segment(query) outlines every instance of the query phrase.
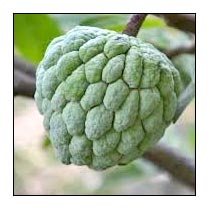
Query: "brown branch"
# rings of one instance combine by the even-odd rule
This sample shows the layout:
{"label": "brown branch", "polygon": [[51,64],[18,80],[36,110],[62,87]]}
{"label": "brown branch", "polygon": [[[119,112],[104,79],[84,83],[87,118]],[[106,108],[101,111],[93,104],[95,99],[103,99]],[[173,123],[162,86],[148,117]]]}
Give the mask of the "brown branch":
{"label": "brown branch", "polygon": [[[156,13],[152,15],[155,15],[164,18],[168,25],[186,31],[195,33],[195,15],[191,14],[156,14]],[[145,19],[147,15],[148,14],[135,14],[131,16],[131,17],[122,33],[132,36],[136,36],[138,34],[139,30]],[[192,54],[195,53],[195,39],[193,36],[193,40],[191,44],[187,46],[182,46],[172,49],[166,50],[164,53],[170,58],[183,53],[188,53]]]}
{"label": "brown branch", "polygon": [[20,95],[29,97],[33,97],[35,92],[35,78],[24,73],[17,69],[14,69],[14,96]]}
{"label": "brown branch", "polygon": [[153,15],[158,16],[164,18],[164,19],[168,25],[184,31],[189,31],[187,32],[195,33],[195,18],[195,14],[158,14],[154,13]]}
{"label": "brown branch", "polygon": [[193,54],[195,53],[195,45],[190,45],[192,46],[182,46],[172,49],[165,51],[165,54],[169,57],[167,58],[171,58],[173,57],[184,53]]}
{"label": "brown branch", "polygon": [[136,36],[138,34],[139,30],[145,19],[147,15],[148,14],[135,14],[133,15],[132,15],[125,28],[122,33],[125,34],[129,35],[130,36]]}
{"label": "brown branch", "polygon": [[20,95],[29,97],[33,97],[35,92],[35,73],[36,67],[31,64],[27,62],[20,59],[21,58],[14,57],[14,82],[13,86],[14,96]]}
{"label": "brown branch", "polygon": [[172,58],[173,57],[184,53],[193,54],[195,53],[195,43],[193,40],[192,43],[186,46],[180,46],[176,48],[166,50],[164,53],[166,54],[168,58]]}
{"label": "brown branch", "polygon": [[[164,18],[164,19],[168,25],[184,31],[189,31],[187,32],[195,33],[195,14],[164,14],[166,13],[160,14],[154,13],[153,15]],[[132,15],[125,28],[122,33],[132,36],[136,36],[137,35],[139,30],[147,15],[148,14],[136,14]]]}
{"label": "brown branch", "polygon": [[21,72],[25,72],[26,74],[31,76],[35,78],[36,67],[30,63],[16,56],[14,56],[14,67],[17,69],[21,70]]}
{"label": "brown branch", "polygon": [[160,146],[156,146],[144,154],[143,157],[148,160],[152,162],[156,165],[165,170],[175,177],[175,178],[191,187],[195,190],[195,168],[194,161],[185,157],[172,149],[162,145]]}
{"label": "brown branch", "polygon": [[174,124],[175,123],[183,112],[187,106],[192,100],[195,96],[195,85],[194,81],[191,81],[187,87],[185,87],[184,91],[181,93],[178,99],[178,104],[173,120]]}

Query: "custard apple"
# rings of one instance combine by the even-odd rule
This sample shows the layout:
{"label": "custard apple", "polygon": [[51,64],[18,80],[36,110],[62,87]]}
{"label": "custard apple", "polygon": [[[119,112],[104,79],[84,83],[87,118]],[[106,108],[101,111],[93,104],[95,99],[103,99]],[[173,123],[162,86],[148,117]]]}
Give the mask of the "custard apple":
{"label": "custard apple", "polygon": [[165,130],[173,120],[177,105],[177,99],[182,89],[182,85],[179,73],[168,58],[150,44],[145,43],[138,39],[124,34],[119,34],[113,31],[93,27],[81,26],[77,26],[71,30],[65,35],[55,38],[49,45],[46,50],[43,60],[39,64],[36,75],[36,87],[35,100],[39,110],[44,116],[44,126],[48,133],[53,147],[59,159],[65,164],[87,165],[89,167],[96,170],[102,170],[112,166],[126,164],[141,156],[144,152],[157,142],[163,135]]}

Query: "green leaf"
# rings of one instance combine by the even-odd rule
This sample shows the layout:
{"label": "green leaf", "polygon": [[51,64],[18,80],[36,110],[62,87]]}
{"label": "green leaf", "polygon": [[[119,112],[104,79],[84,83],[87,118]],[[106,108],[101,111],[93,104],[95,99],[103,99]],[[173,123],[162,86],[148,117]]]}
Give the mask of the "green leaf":
{"label": "green leaf", "polygon": [[160,18],[152,15],[148,15],[142,25],[141,29],[154,28],[161,28],[166,27],[166,24],[163,19]]}
{"label": "green leaf", "polygon": [[128,14],[59,14],[56,15],[51,15],[58,23],[63,30],[67,31],[74,27],[75,26],[80,25],[87,26],[91,26],[103,28],[118,31],[122,31],[126,24],[128,20],[129,16]]}
{"label": "green leaf", "polygon": [[14,17],[14,39],[15,51],[17,52],[26,59],[34,63],[38,63],[42,58],[44,54],[46,48],[49,43],[54,37],[58,36],[62,33],[61,32],[56,23],[56,22],[47,15],[43,14],[15,14]]}
{"label": "green leaf", "polygon": [[98,27],[106,29],[108,29],[116,31],[121,32],[125,26],[128,19],[128,15],[121,15],[113,14],[111,15],[101,15],[96,18],[95,17],[89,18],[81,22],[81,25],[86,25]]}
{"label": "green leaf", "polygon": [[[80,25],[89,26],[93,26],[107,29],[114,30],[120,32],[121,32],[127,23],[131,14],[55,14],[51,15],[58,23],[63,30],[67,31],[74,27],[75,26]],[[148,15],[142,26],[143,29],[147,28],[158,27],[165,27],[166,25],[163,19],[156,17],[152,15]]]}

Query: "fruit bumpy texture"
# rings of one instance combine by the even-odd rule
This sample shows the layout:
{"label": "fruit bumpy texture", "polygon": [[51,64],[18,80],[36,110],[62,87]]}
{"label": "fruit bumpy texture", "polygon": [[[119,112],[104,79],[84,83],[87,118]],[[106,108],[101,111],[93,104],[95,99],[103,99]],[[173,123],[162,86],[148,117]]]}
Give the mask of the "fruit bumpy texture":
{"label": "fruit bumpy texture", "polygon": [[38,67],[36,77],[36,88],[35,99],[40,113],[44,115],[44,125],[49,134],[52,145],[59,159],[65,164],[73,163],[77,165],[86,165],[96,170],[102,170],[115,165],[123,165],[128,163],[137,158],[158,141],[163,135],[165,130],[169,125],[173,119],[177,105],[177,98],[181,91],[182,87],[179,73],[168,58],[151,45],[143,42],[138,39],[111,31],[92,27],[78,26],[68,32],[66,35],[55,38],[49,45],[43,58]]}

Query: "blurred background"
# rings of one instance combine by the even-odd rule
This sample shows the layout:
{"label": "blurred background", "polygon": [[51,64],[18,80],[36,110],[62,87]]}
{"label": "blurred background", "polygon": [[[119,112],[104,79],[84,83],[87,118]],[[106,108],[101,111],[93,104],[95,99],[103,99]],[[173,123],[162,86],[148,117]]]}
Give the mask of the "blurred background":
{"label": "blurred background", "polygon": [[[81,167],[72,165],[68,166],[63,165],[57,160],[51,147],[50,142],[44,129],[42,124],[43,118],[39,113],[33,99],[16,95],[14,98],[14,195],[21,195],[92,195],[102,194],[117,195],[192,195],[195,193],[192,189],[177,181],[166,172],[160,169],[150,162],[143,159],[139,159],[126,166],[117,166],[102,172],[98,172],[91,170],[84,166]],[[94,26],[113,30],[121,32],[125,26],[128,20],[130,15],[126,14],[57,14],[50,15],[41,14],[14,14],[14,54],[36,66],[42,58],[46,47],[53,38],[62,34],[69,30],[76,25],[81,25]],[[195,159],[195,104],[194,99],[188,106],[177,122],[169,127],[160,142],[168,145],[186,156]],[[191,38],[188,34],[173,28],[168,27],[163,20],[155,16],[149,15],[144,22],[142,27],[137,37],[153,44],[159,49],[163,51],[181,46],[188,46],[191,42]],[[189,80],[189,72],[193,72],[195,67],[195,59],[194,55],[188,54],[182,54],[171,58],[177,68],[184,73],[181,75],[186,78],[185,81]]]}

